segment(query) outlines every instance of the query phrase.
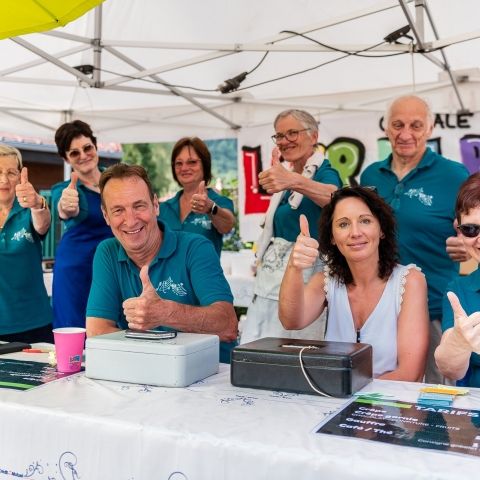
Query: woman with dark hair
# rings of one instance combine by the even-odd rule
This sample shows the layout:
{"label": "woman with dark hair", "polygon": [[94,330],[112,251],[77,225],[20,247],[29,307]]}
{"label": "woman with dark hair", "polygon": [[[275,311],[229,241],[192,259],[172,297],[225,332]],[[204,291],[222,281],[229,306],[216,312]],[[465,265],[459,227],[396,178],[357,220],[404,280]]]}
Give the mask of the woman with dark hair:
{"label": "woman with dark hair", "polygon": [[171,164],[173,178],[183,188],[174,197],[162,203],[160,207],[160,219],[164,221],[174,230],[181,230],[200,234],[211,240],[218,254],[221,255],[223,234],[230,232],[235,222],[233,202],[228,198],[219,194],[211,188],[206,188],[211,180],[211,155],[205,143],[197,137],[186,137],[179,140],[172,149]]}
{"label": "woman with dark hair", "polygon": [[[325,339],[330,341],[359,342],[371,344],[373,348],[373,373],[375,377],[396,380],[421,381],[423,377],[428,346],[428,319],[426,282],[424,276],[415,265],[402,266],[397,263],[397,249],[395,239],[395,222],[391,208],[372,190],[364,187],[346,187],[335,192],[330,203],[324,207],[320,218],[319,231],[319,242],[309,236],[307,218],[300,218],[301,232],[292,251],[280,291],[280,319],[286,329],[301,329],[313,322],[327,306],[327,326]],[[303,281],[302,271],[312,265],[317,259],[318,251],[324,256],[325,264],[324,270],[313,275],[306,286]]]}
{"label": "woman with dark hair", "polygon": [[[453,380],[460,380],[459,384],[474,387],[480,387],[480,268],[467,276],[458,276],[447,287],[448,294],[444,297],[443,306],[442,325],[443,335],[440,343],[435,352],[435,359],[438,367],[442,374]],[[467,252],[476,262],[480,264],[480,173],[474,173],[461,185],[457,198],[455,211],[458,235],[462,240]]]}
{"label": "woman with dark hair", "polygon": [[89,125],[79,120],[75,120],[59,127],[54,136],[59,155],[72,167],[71,179],[52,186],[52,197],[55,211],[64,222],[65,230],[56,251],[52,289],[52,300],[55,328],[68,326],[85,327],[86,308],[92,277],[92,262],[96,247],[103,240],[112,236],[111,230],[105,222],[101,209],[99,182],[101,172],[98,165],[97,141]]}

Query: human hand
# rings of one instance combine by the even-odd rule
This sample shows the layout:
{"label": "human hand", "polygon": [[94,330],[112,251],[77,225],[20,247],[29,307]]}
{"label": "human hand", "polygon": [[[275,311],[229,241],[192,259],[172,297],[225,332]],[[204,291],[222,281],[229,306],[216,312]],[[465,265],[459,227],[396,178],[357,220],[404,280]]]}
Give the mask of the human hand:
{"label": "human hand", "polygon": [[128,323],[128,328],[135,329],[145,330],[154,328],[159,325],[158,319],[162,317],[158,313],[158,308],[159,302],[166,303],[167,301],[162,299],[157,293],[150,280],[148,273],[148,265],[144,265],[141,269],[139,274],[142,285],[142,292],[140,296],[127,299],[122,304],[124,314]]}
{"label": "human hand", "polygon": [[[452,236],[447,238],[446,243],[446,253],[450,256],[451,260],[457,262],[461,262],[468,261],[471,257],[467,252],[463,241],[461,237],[456,236]],[[453,224],[455,230],[457,230],[458,223],[456,219]]]}
{"label": "human hand", "polygon": [[315,239],[310,237],[309,226],[306,216],[302,214],[299,219],[300,229],[300,233],[298,236],[291,253],[290,264],[295,267],[301,269],[311,268],[315,263],[319,255],[318,249],[319,245],[318,241]]}
{"label": "human hand", "polygon": [[475,312],[468,316],[461,305],[457,296],[452,292],[447,292],[447,296],[452,308],[454,316],[454,329],[464,340],[467,348],[476,353],[480,353],[480,312]]}
{"label": "human hand", "polygon": [[272,151],[272,155],[271,162],[272,166],[268,169],[260,172],[258,179],[261,186],[270,194],[290,189],[292,182],[292,176],[295,174],[286,170],[280,161],[280,152],[274,148]]}
{"label": "human hand", "polygon": [[15,188],[17,199],[21,207],[26,208],[31,208],[38,209],[42,208],[43,204],[42,197],[36,192],[34,187],[28,180],[28,171],[27,167],[23,167],[21,171],[20,182]]}
{"label": "human hand", "polygon": [[210,213],[214,202],[208,198],[208,192],[205,186],[205,181],[201,181],[198,188],[196,193],[192,195],[191,204],[191,208],[192,212],[199,214],[205,214]]}
{"label": "human hand", "polygon": [[79,195],[77,190],[78,174],[72,171],[70,184],[63,190],[60,200],[60,205],[64,213],[68,215],[69,217],[78,215],[79,209]]}

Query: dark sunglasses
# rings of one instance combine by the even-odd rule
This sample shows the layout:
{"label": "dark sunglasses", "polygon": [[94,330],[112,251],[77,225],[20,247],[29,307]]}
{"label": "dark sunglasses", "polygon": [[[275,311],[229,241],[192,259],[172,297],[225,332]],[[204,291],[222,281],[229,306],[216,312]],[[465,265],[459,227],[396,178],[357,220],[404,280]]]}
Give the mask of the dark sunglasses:
{"label": "dark sunglasses", "polygon": [[377,193],[377,188],[374,186],[351,186],[347,185],[338,189],[331,194],[331,199],[333,199],[340,194],[340,193],[346,191],[344,190],[354,189],[358,191],[363,189]]}
{"label": "dark sunglasses", "polygon": [[457,226],[457,228],[465,237],[472,238],[477,237],[480,233],[480,225],[476,224],[470,224],[466,223],[468,224],[462,224]]}

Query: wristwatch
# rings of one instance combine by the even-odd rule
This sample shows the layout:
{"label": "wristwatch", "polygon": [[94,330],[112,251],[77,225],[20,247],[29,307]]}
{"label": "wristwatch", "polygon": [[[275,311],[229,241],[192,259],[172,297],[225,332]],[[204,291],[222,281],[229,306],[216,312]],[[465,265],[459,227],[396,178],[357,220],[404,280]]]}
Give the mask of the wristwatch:
{"label": "wristwatch", "polygon": [[211,215],[216,215],[218,211],[218,207],[214,201],[213,203],[209,213]]}

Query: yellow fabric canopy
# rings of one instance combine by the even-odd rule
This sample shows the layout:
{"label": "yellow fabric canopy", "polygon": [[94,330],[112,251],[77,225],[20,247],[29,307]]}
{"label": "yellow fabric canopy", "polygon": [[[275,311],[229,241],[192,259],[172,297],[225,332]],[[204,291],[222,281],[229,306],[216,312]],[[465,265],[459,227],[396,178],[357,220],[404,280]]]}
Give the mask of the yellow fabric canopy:
{"label": "yellow fabric canopy", "polygon": [[31,33],[45,31],[62,26],[78,18],[91,9],[102,3],[105,0],[0,0],[0,39]]}

